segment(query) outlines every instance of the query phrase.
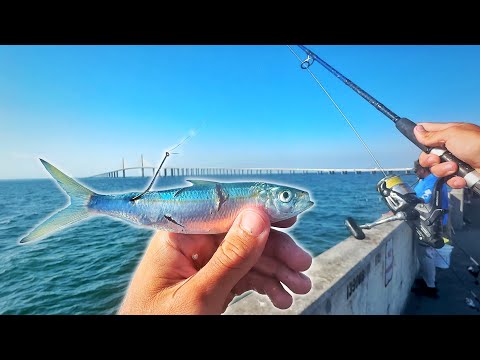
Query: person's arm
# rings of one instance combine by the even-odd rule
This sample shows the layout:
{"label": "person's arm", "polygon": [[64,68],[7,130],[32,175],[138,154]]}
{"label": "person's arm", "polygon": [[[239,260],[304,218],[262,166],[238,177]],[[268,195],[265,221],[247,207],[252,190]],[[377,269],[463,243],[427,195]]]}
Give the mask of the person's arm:
{"label": "person's arm", "polygon": [[[423,144],[430,147],[444,146],[454,155],[459,159],[465,162],[480,172],[480,126],[468,123],[459,123],[418,123],[414,130],[415,135],[418,141]],[[455,173],[458,169],[457,163],[451,162],[441,162],[438,156],[431,154],[427,154],[423,152],[419,158],[420,164],[425,167],[430,167],[430,171],[435,175],[439,177],[449,176]],[[462,188],[466,186],[466,181],[461,177],[455,176],[447,181],[447,184],[453,188]]]}

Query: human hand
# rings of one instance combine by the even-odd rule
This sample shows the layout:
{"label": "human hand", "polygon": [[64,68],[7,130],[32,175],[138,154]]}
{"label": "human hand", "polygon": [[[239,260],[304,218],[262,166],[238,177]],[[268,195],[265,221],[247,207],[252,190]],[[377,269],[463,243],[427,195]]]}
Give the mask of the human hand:
{"label": "human hand", "polygon": [[288,234],[269,227],[291,227],[296,221],[296,217],[271,225],[268,217],[265,212],[255,209],[242,210],[227,234],[201,235],[180,234],[158,231],[152,239],[135,273],[118,314],[222,314],[234,297],[250,290],[267,295],[276,308],[285,309],[292,305],[293,299],[280,283],[284,284],[295,294],[307,294],[311,288],[311,280],[301,272],[309,268],[312,262],[312,257],[294,242]]}
{"label": "human hand", "polygon": [[[418,123],[414,130],[415,135],[418,141],[424,145],[434,147],[439,146],[443,146],[459,159],[467,163],[478,171],[480,171],[480,127],[473,124],[456,122],[458,123]],[[425,167],[430,167],[430,171],[435,175],[439,177],[443,177],[451,175],[458,171],[458,165],[453,162],[441,162],[440,158],[435,155],[422,152],[419,158],[419,163]],[[447,181],[447,184],[453,188],[462,188],[467,185],[463,177],[455,176]]]}

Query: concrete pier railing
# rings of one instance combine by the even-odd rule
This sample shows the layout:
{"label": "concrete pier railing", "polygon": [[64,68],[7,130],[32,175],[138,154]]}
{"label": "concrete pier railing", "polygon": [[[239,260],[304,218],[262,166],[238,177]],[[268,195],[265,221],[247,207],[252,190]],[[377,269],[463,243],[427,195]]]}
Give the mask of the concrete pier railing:
{"label": "concrete pier railing", "polygon": [[294,303],[288,310],[280,310],[274,307],[266,296],[253,293],[230,305],[224,314],[241,314],[347,314],[400,314],[403,310],[417,271],[417,265],[412,230],[405,222],[394,222],[384,224],[365,231],[366,237],[363,241],[350,237],[328,250],[314,258],[311,268],[306,272],[312,280],[312,290],[306,295],[294,295]]}

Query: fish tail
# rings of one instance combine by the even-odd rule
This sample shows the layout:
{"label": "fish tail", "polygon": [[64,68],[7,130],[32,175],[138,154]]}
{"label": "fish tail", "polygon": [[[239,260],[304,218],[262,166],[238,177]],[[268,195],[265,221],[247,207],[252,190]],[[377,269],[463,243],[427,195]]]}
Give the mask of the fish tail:
{"label": "fish tail", "polygon": [[96,195],[94,192],[80,184],[41,158],[40,160],[47,170],[69,197],[71,202],[67,207],[54,214],[38,225],[25,237],[20,240],[20,244],[39,240],[53,233],[81,220],[85,219],[90,216],[87,205],[92,195]]}

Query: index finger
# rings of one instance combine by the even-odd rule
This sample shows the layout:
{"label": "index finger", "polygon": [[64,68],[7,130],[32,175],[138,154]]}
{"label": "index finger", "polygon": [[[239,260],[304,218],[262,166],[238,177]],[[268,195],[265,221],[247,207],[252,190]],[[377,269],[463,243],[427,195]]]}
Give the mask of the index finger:
{"label": "index finger", "polygon": [[430,167],[441,163],[441,158],[436,155],[432,154],[428,154],[424,152],[422,152],[419,157],[419,162],[421,166],[426,167]]}

